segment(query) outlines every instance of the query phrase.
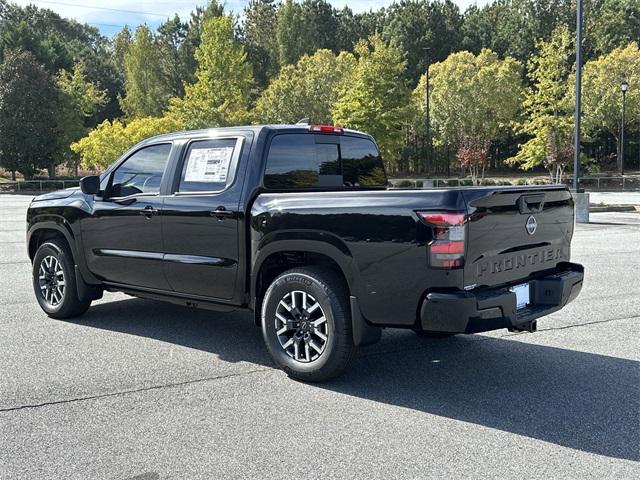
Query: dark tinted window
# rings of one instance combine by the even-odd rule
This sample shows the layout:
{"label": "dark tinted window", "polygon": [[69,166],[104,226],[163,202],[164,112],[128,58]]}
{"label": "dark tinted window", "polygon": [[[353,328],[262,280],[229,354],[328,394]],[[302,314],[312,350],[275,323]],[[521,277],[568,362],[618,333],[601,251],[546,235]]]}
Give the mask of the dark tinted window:
{"label": "dark tinted window", "polygon": [[222,190],[233,181],[233,160],[237,139],[214,139],[210,140],[193,142],[189,147],[183,165],[178,192],[195,192],[218,191]]}
{"label": "dark tinted window", "polygon": [[307,189],[327,187],[385,186],[387,182],[381,158],[374,143],[366,138],[343,136],[300,134],[282,134],[274,137],[270,146],[265,173],[265,187],[272,189]]}
{"label": "dark tinted window", "polygon": [[382,160],[374,143],[370,139],[344,136],[340,140],[340,144],[342,164],[342,171],[344,178],[345,185],[352,186],[385,186],[387,182]]}
{"label": "dark tinted window", "polygon": [[340,174],[339,165],[338,145],[334,143],[316,143],[314,134],[283,134],[273,137],[269,151],[265,173],[265,187],[273,189],[304,189],[331,186],[341,186],[343,182]]}
{"label": "dark tinted window", "polygon": [[116,197],[127,196],[142,193],[159,193],[161,181],[168,160],[171,148],[171,144],[163,144],[146,147],[134,153],[122,164],[114,171],[111,186],[111,196]]}

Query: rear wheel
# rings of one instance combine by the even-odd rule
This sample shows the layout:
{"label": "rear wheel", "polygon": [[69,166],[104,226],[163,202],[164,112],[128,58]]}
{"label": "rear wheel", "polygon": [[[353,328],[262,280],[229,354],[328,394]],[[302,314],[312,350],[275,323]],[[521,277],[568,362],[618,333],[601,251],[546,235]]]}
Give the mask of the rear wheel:
{"label": "rear wheel", "polygon": [[335,377],[344,371],[352,360],[356,349],[353,342],[350,313],[348,306],[347,286],[341,277],[329,269],[317,267],[308,267],[288,270],[276,278],[266,292],[262,306],[262,327],[265,343],[274,361],[291,377],[306,381],[322,381]]}
{"label": "rear wheel", "polygon": [[38,248],[33,261],[33,288],[38,302],[47,315],[54,318],[68,318],[80,315],[86,312],[90,306],[92,300],[88,298],[79,299],[77,292],[73,258],[68,246],[64,241],[54,239],[44,243]]}

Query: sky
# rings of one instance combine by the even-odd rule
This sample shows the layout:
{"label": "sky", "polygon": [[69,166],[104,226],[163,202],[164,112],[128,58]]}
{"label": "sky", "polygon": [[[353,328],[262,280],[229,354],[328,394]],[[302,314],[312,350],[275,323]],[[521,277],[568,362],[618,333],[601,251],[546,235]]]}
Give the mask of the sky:
{"label": "sky", "polygon": [[[64,17],[73,18],[83,23],[88,23],[97,27],[105,36],[111,36],[121,29],[125,24],[133,28],[143,22],[154,28],[176,12],[183,18],[187,18],[190,12],[198,5],[206,4],[206,0],[65,0],[8,0],[19,5],[34,4],[39,7],[51,9]],[[371,10],[392,4],[394,0],[328,0],[331,4],[338,8],[347,5],[356,12]],[[249,0],[226,0],[224,9],[240,14]],[[490,0],[452,0],[463,11],[471,4],[483,5]]]}

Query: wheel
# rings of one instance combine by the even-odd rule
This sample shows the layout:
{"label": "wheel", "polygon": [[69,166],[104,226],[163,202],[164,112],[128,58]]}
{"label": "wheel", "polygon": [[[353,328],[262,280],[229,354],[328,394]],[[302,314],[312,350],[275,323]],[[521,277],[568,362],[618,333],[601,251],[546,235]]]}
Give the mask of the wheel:
{"label": "wheel", "polygon": [[337,376],[345,370],[354,356],[356,348],[353,344],[350,312],[346,284],[341,277],[329,269],[318,267],[308,267],[288,270],[276,278],[266,292],[262,306],[261,318],[264,341],[275,363],[291,377],[310,382],[324,381]]}
{"label": "wheel", "polygon": [[90,298],[78,299],[76,284],[73,257],[66,242],[54,239],[43,243],[36,252],[33,263],[33,284],[35,295],[42,309],[52,318],[68,318],[80,315],[86,312],[92,303]]}

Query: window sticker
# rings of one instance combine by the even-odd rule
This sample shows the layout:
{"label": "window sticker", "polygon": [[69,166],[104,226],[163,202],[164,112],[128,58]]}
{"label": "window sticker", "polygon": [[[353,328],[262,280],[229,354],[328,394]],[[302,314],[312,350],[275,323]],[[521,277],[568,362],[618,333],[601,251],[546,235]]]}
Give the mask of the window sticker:
{"label": "window sticker", "polygon": [[184,181],[189,182],[197,182],[226,183],[228,172],[232,157],[234,148],[232,147],[219,147],[215,148],[194,148],[190,152],[187,162]]}

